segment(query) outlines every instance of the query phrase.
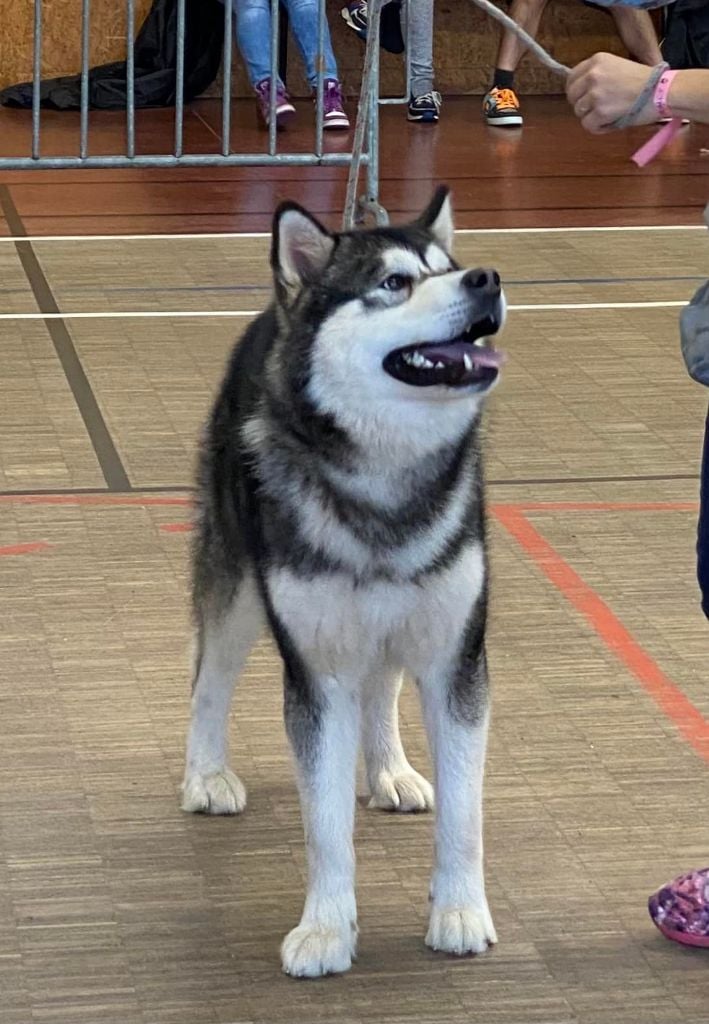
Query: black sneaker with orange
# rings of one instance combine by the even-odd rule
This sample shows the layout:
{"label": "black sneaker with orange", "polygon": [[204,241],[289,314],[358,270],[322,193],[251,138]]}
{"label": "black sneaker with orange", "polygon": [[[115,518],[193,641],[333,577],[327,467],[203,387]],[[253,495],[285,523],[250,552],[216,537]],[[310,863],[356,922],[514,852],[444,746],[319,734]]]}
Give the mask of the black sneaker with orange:
{"label": "black sneaker with orange", "polygon": [[519,101],[514,91],[510,88],[501,88],[495,87],[486,94],[483,101],[483,111],[486,122],[491,126],[502,127],[522,127],[523,121]]}

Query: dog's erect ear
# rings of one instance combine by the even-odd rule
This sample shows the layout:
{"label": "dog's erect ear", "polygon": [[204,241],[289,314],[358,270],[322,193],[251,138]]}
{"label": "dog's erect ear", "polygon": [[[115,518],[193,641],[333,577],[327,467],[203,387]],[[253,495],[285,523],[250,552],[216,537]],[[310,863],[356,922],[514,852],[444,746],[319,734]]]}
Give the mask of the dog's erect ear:
{"label": "dog's erect ear", "polygon": [[273,224],[271,255],[271,264],[276,282],[289,290],[297,289],[318,279],[330,259],[335,242],[333,235],[303,208],[293,203],[283,203],[276,211]]}
{"label": "dog's erect ear", "polygon": [[452,206],[449,187],[443,185],[438,187],[428,206],[418,220],[418,223],[427,229],[439,245],[449,254],[452,250],[454,239],[454,227]]}

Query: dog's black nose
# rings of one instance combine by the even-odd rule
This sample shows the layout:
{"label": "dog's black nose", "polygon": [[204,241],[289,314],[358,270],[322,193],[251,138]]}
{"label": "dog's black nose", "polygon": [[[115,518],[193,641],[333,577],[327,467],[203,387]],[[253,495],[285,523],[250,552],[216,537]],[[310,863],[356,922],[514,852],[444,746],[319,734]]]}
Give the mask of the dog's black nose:
{"label": "dog's black nose", "polygon": [[461,280],[461,284],[466,288],[478,295],[492,297],[498,297],[501,292],[501,284],[499,274],[492,269],[476,268],[465,273]]}

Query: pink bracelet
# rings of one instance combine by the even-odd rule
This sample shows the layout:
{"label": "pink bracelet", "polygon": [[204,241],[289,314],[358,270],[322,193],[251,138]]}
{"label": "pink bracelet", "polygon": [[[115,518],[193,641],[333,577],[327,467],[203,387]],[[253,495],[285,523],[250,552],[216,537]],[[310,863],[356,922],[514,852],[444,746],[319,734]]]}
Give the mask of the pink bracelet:
{"label": "pink bracelet", "polygon": [[653,96],[653,102],[661,118],[671,118],[673,115],[667,103],[668,94],[673,80],[678,71],[675,70],[667,70],[661,76],[655,89]]}

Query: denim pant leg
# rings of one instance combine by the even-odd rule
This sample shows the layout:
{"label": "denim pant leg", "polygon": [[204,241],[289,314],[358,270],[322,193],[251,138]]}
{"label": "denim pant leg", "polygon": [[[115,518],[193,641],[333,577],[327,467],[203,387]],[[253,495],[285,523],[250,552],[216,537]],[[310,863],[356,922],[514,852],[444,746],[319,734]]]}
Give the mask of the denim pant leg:
{"label": "denim pant leg", "polygon": [[434,0],[412,0],[409,6],[409,19],[411,78],[411,92],[413,97],[418,97],[432,91],[434,87],[433,48],[433,21],[434,17],[433,4]]}
{"label": "denim pant leg", "polygon": [[[308,81],[311,87],[315,88],[317,81],[316,61],[318,50],[318,0],[283,0],[288,13],[292,31],[302,55],[306,68]],[[338,79],[338,74],[336,60],[333,52],[329,28],[326,19],[324,38],[325,78]]]}
{"label": "denim pant leg", "polygon": [[271,71],[270,53],[271,25],[271,9],[270,0],[234,0],[233,6],[235,19],[237,45],[246,66],[250,81],[253,87],[263,80],[270,77]]}

